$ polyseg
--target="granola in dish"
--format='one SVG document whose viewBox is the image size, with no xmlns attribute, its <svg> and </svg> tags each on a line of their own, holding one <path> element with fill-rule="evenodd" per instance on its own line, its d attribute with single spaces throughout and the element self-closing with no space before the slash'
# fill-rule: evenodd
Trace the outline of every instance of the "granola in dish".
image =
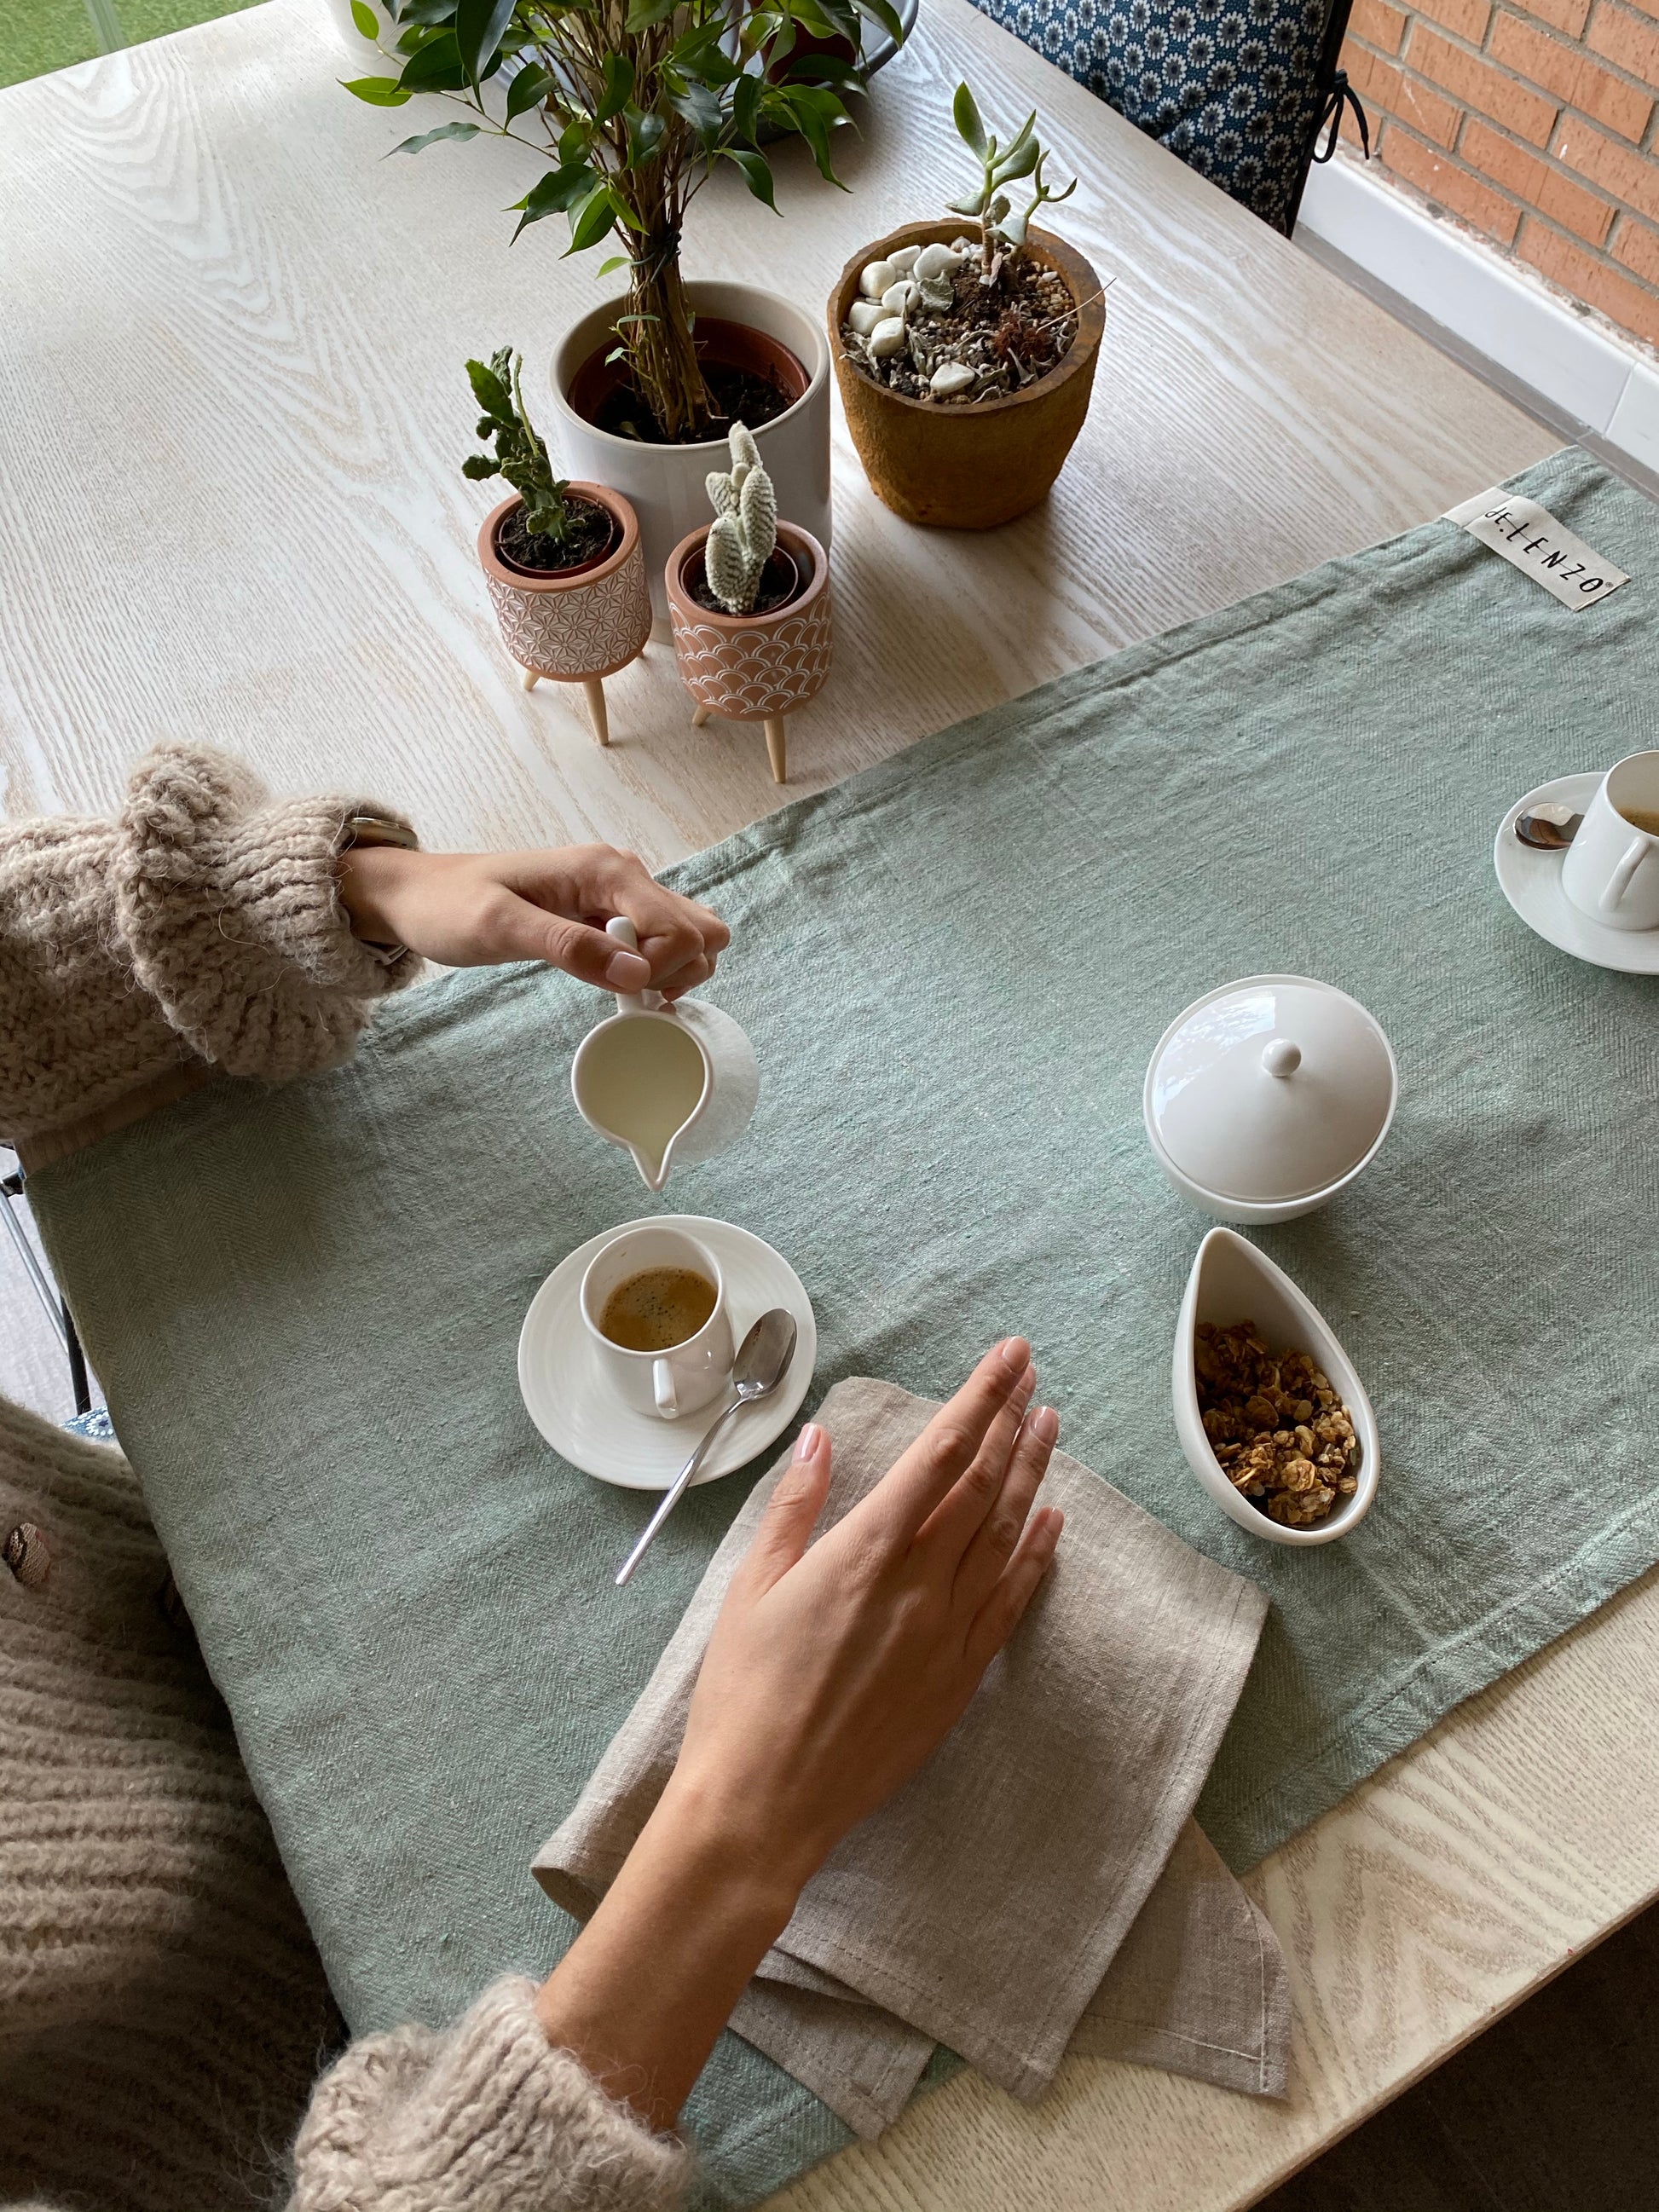
<svg viewBox="0 0 1659 2212">
<path fill-rule="evenodd" d="M 1291 1349 L 1271 1349 L 1249 1319 L 1222 1328 L 1204 1322 L 1197 1328 L 1194 1362 L 1202 1424 L 1219 1465 L 1237 1490 L 1268 1516 L 1287 1527 L 1310 1527 L 1327 1519 L 1339 1501 L 1356 1490 L 1358 1446 L 1352 1415 L 1326 1376 L 1306 1353 Z"/>
</svg>

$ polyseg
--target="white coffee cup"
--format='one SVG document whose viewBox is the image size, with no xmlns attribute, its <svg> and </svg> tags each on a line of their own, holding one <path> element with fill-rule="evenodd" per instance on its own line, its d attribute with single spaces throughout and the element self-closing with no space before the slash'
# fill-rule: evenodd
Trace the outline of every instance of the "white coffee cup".
<svg viewBox="0 0 1659 2212">
<path fill-rule="evenodd" d="M 1579 909 L 1608 928 L 1632 931 L 1659 927 L 1659 837 L 1637 827 L 1621 810 L 1626 808 L 1659 817 L 1659 750 L 1633 753 L 1615 764 L 1602 779 L 1566 854 L 1560 878 L 1564 894 Z"/>
<path fill-rule="evenodd" d="M 696 1238 L 667 1226 L 650 1226 L 619 1232 L 597 1253 L 584 1273 L 579 1295 L 581 1316 L 606 1376 L 621 1397 L 637 1410 L 670 1420 L 701 1409 L 725 1394 L 736 1354 L 721 1271 L 713 1254 Z M 632 1276 L 655 1268 L 683 1268 L 696 1273 L 715 1286 L 715 1307 L 699 1331 L 682 1343 L 659 1352 L 632 1350 L 611 1341 L 599 1325 L 605 1305 L 612 1293 Z"/>
</svg>

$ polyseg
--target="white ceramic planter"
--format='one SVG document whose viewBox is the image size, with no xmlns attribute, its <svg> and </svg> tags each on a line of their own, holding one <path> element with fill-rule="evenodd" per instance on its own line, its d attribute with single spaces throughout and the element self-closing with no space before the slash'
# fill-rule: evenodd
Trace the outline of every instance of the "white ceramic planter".
<svg viewBox="0 0 1659 2212">
<path fill-rule="evenodd" d="M 611 486 L 627 497 L 638 514 L 654 611 L 660 619 L 668 614 L 663 573 L 670 554 L 683 538 L 712 519 L 705 478 L 711 469 L 730 465 L 726 439 L 684 447 L 649 445 L 599 429 L 575 412 L 567 397 L 573 378 L 595 350 L 609 344 L 623 302 L 614 300 L 592 311 L 572 327 L 554 351 L 551 374 L 556 439 L 568 474 Z M 755 328 L 789 349 L 808 374 L 804 397 L 772 422 L 753 429 L 756 441 L 775 489 L 779 516 L 804 528 L 827 550 L 830 542 L 830 366 L 827 340 L 814 319 L 757 287 L 724 281 L 692 281 L 686 289 L 696 313 Z"/>
<path fill-rule="evenodd" d="M 1200 1483 L 1225 1513 L 1250 1534 L 1268 1542 L 1294 1547 L 1323 1545 L 1347 1534 L 1364 1518 L 1374 1501 L 1380 1475 L 1380 1457 L 1375 1412 L 1352 1362 L 1322 1316 L 1284 1271 L 1235 1231 L 1218 1227 L 1206 1235 L 1194 1264 L 1178 1320 L 1173 1353 L 1172 1397 L 1176 1431 L 1184 1455 Z M 1222 1328 L 1251 1319 L 1270 1346 L 1304 1352 L 1324 1373 L 1350 1412 L 1360 1449 L 1356 1490 L 1317 1525 L 1296 1528 L 1279 1524 L 1234 1488 L 1212 1450 L 1199 1408 L 1194 1356 L 1195 1331 L 1201 1322 Z"/>
</svg>

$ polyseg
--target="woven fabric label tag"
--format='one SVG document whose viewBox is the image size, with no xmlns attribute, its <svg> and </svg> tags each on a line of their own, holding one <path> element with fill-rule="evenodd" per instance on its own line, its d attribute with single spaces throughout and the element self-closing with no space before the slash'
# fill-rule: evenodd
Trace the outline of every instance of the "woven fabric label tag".
<svg viewBox="0 0 1659 2212">
<path fill-rule="evenodd" d="M 1496 488 L 1450 509 L 1443 519 L 1453 521 L 1546 588 L 1563 604 L 1576 611 L 1604 598 L 1630 580 L 1626 573 L 1605 560 L 1534 500 Z"/>
</svg>

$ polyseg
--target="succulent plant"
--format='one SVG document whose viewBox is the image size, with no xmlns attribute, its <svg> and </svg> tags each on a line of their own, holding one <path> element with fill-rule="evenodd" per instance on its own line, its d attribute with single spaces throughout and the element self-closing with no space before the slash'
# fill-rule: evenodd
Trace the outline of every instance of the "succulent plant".
<svg viewBox="0 0 1659 2212">
<path fill-rule="evenodd" d="M 776 504 L 774 488 L 750 432 L 740 422 L 732 425 L 728 440 L 732 465 L 730 472 L 709 471 L 705 484 L 716 514 L 705 545 L 705 574 L 713 593 L 729 614 L 739 616 L 753 611 L 762 574 L 776 544 Z"/>
<path fill-rule="evenodd" d="M 1002 147 L 995 135 L 988 133 L 973 94 L 964 80 L 957 88 L 951 113 L 959 136 L 980 163 L 981 177 L 977 188 L 948 204 L 951 212 L 980 220 L 982 282 L 994 283 L 1005 251 L 1024 247 L 1030 222 L 1042 204 L 1063 202 L 1077 190 L 1077 178 L 1059 192 L 1049 190 L 1042 177 L 1047 155 L 1036 135 L 1036 111 L 1033 110 L 1009 144 Z M 1030 177 L 1035 196 L 1023 210 L 1015 210 L 1004 186 Z"/>
<path fill-rule="evenodd" d="M 493 354 L 488 365 L 473 359 L 465 363 L 473 393 L 482 410 L 476 434 L 481 439 L 495 441 L 495 453 L 471 455 L 461 465 L 464 477 L 477 482 L 501 475 L 523 498 L 525 526 L 532 534 L 548 537 L 562 546 L 569 532 L 570 520 L 564 496 L 568 483 L 555 477 L 550 458 L 525 409 L 520 387 L 521 357 L 504 347 Z"/>
</svg>

